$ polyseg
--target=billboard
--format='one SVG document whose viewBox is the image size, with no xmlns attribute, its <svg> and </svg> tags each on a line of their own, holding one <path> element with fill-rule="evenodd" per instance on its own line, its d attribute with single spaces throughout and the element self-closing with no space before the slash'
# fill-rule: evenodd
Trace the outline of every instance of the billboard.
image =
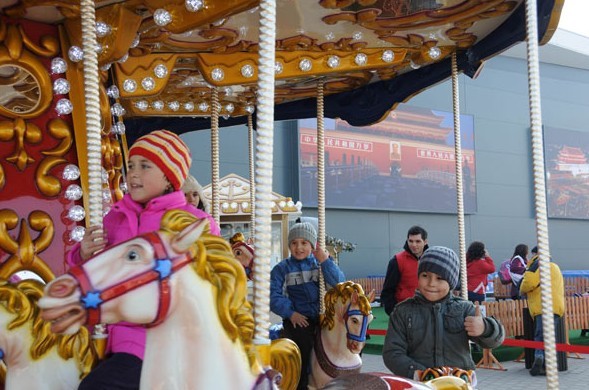
<svg viewBox="0 0 589 390">
<path fill-rule="evenodd" d="M 568 130 L 549 127 L 544 127 L 544 140 L 547 194 L 547 208 L 548 216 L 554 218 L 589 219 L 589 164 L 587 158 L 589 154 L 589 133 Z"/>
<path fill-rule="evenodd" d="M 384 120 L 369 127 L 354 127 L 341 120 L 326 119 L 324 124 L 325 134 L 325 169 L 326 207 L 425 212 L 453 213 L 457 211 L 453 113 L 401 105 Z M 317 206 L 317 148 L 316 119 L 307 119 L 298 121 L 299 133 L 299 179 L 300 199 L 304 206 Z M 464 207 L 466 213 L 476 212 L 476 195 L 474 133 L 473 116 L 461 114 L 461 144 L 462 148 Z"/>
</svg>

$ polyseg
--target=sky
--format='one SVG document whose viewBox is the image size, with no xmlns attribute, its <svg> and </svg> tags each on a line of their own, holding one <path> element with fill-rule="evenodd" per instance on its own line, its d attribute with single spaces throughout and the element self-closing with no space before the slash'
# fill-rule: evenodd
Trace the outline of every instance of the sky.
<svg viewBox="0 0 589 390">
<path fill-rule="evenodd" d="M 587 15 L 589 15 L 589 0 L 565 0 L 558 27 L 559 28 L 582 35 L 589 38 L 589 23 L 587 23 Z"/>
</svg>

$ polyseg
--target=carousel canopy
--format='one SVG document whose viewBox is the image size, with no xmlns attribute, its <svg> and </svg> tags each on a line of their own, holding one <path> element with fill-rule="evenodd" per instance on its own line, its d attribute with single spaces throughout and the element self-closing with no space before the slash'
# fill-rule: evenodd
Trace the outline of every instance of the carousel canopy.
<svg viewBox="0 0 589 390">
<path fill-rule="evenodd" d="M 459 71 L 473 78 L 487 59 L 525 39 L 524 0 L 277 0 L 275 120 L 316 117 L 316 97 L 318 81 L 324 82 L 326 117 L 343 119 L 353 126 L 362 126 L 378 122 L 398 103 L 451 76 L 451 54 L 456 52 Z M 255 111 L 258 55 L 259 2 L 254 0 L 165 0 L 99 1 L 95 2 L 99 65 L 103 73 L 120 91 L 119 101 L 126 110 L 125 123 L 130 137 L 157 128 L 165 127 L 179 133 L 210 127 L 211 89 L 218 88 L 221 106 L 220 126 L 245 123 L 247 114 Z M 69 45 L 82 47 L 79 2 L 37 0 L 9 0 L 1 2 L 3 15 L 62 25 Z M 539 43 L 547 43 L 557 26 L 563 0 L 538 0 Z"/>
</svg>

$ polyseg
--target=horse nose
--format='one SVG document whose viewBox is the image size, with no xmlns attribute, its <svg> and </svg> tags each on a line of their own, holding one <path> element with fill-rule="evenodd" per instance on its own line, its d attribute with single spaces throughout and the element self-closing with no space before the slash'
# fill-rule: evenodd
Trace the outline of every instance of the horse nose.
<svg viewBox="0 0 589 390">
<path fill-rule="evenodd" d="M 68 297 L 74 292 L 77 287 L 77 285 L 75 281 L 69 278 L 64 278 L 62 279 L 58 279 L 49 285 L 47 289 L 47 295 L 51 297 L 60 298 Z"/>
</svg>

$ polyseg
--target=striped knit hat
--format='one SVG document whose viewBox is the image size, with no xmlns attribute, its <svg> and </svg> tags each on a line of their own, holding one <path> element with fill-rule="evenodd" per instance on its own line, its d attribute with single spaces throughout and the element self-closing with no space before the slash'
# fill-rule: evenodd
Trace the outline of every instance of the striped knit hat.
<svg viewBox="0 0 589 390">
<path fill-rule="evenodd" d="M 155 164 L 165 175 L 175 190 L 179 190 L 184 183 L 189 172 L 191 164 L 191 156 L 189 148 L 179 136 L 167 130 L 156 130 L 138 139 L 129 150 L 129 157 L 138 155 L 146 158 Z"/>
<path fill-rule="evenodd" d="M 458 284 L 460 272 L 460 262 L 458 256 L 453 250 L 446 247 L 438 246 L 434 246 L 425 251 L 419 260 L 418 264 L 418 274 L 425 272 L 431 272 L 436 274 L 440 277 L 448 282 L 451 290 L 454 290 Z"/>
</svg>

